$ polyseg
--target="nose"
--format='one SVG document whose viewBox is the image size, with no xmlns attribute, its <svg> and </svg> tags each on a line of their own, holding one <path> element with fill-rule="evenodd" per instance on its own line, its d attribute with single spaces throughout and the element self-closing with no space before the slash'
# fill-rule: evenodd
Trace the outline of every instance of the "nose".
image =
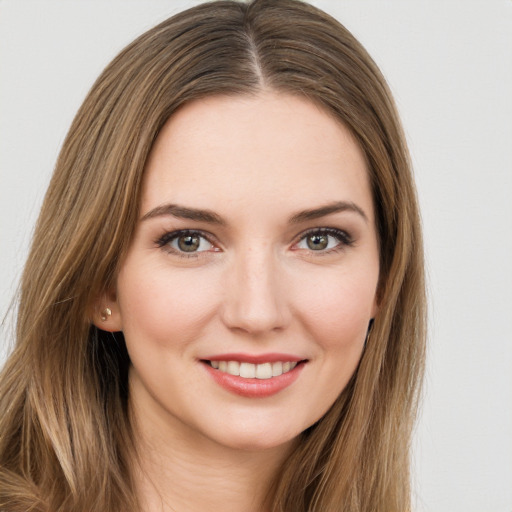
<svg viewBox="0 0 512 512">
<path fill-rule="evenodd" d="M 250 248 L 238 256 L 227 271 L 225 282 L 223 307 L 222 314 L 223 321 L 229 329 L 242 331 L 252 335 L 260 335 L 284 329 L 290 320 L 290 314 L 286 298 L 282 272 L 276 257 L 270 251 L 260 250 L 252 251 Z"/>
</svg>

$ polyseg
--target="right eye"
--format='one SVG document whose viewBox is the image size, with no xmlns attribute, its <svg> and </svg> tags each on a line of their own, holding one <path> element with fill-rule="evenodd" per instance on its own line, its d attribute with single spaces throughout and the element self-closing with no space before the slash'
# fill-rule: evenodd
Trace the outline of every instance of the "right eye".
<svg viewBox="0 0 512 512">
<path fill-rule="evenodd" d="M 181 256 L 192 256 L 198 253 L 209 251 L 214 251 L 218 250 L 201 231 L 181 230 L 164 234 L 157 242 L 158 246 Z"/>
</svg>

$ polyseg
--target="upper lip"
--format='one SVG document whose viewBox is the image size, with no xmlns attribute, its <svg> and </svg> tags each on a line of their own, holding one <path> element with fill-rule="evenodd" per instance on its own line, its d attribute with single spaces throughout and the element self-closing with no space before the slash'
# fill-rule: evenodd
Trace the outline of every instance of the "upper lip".
<svg viewBox="0 0 512 512">
<path fill-rule="evenodd" d="M 294 355 L 281 353 L 252 354 L 238 353 L 225 353 L 223 354 L 217 354 L 201 358 L 202 360 L 213 361 L 232 361 L 245 362 L 255 364 L 260 364 L 270 362 L 297 362 L 305 360 L 305 358 Z"/>
</svg>

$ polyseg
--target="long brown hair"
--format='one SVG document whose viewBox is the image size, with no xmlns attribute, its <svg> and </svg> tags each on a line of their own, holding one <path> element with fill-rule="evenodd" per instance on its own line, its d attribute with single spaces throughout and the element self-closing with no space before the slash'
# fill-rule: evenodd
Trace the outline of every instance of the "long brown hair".
<svg viewBox="0 0 512 512">
<path fill-rule="evenodd" d="M 121 333 L 109 334 L 90 325 L 91 308 L 102 292 L 111 287 L 136 225 L 142 176 L 149 152 L 164 122 L 183 104 L 208 95 L 253 94 L 265 89 L 300 95 L 318 104 L 350 129 L 365 154 L 375 204 L 380 250 L 379 310 L 357 371 L 326 415 L 301 435 L 301 442 L 283 467 L 270 492 L 271 512 L 402 511 L 410 510 L 409 445 L 424 364 L 425 316 L 423 261 L 419 215 L 408 155 L 395 106 L 383 77 L 365 50 L 340 23 L 316 8 L 294 0 L 256 0 L 248 4 L 229 1 L 207 3 L 182 12 L 145 33 L 121 52 L 99 77 L 76 116 L 65 140 L 44 202 L 21 283 L 16 346 L 0 375 L 0 510 L 69 512 L 138 510 L 130 472 L 134 455 L 127 404 L 127 378 L 129 359 Z"/>
</svg>

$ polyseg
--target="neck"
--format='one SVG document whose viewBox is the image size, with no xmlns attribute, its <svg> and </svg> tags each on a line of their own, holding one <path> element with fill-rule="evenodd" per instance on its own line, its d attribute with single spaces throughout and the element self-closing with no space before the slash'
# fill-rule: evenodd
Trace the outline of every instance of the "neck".
<svg viewBox="0 0 512 512">
<path fill-rule="evenodd" d="M 138 494 L 144 510 L 148 512 L 183 512 L 193 510 L 214 510 L 218 512 L 241 510 L 248 512 L 264 512 L 268 493 L 276 467 L 275 460 L 270 460 L 268 454 L 239 454 L 235 456 L 212 457 L 211 454 L 198 457 L 191 456 L 191 450 L 182 449 L 180 454 L 177 449 L 171 453 L 147 453 L 144 460 L 140 461 L 139 470 L 136 476 Z"/>
<path fill-rule="evenodd" d="M 293 442 L 280 446 L 262 450 L 240 449 L 221 445 L 199 433 L 195 432 L 175 418 L 157 418 L 139 414 L 132 407 L 132 414 L 138 462 L 134 470 L 135 486 L 142 508 L 146 512 L 187 512 L 191 510 L 213 510 L 220 512 L 239 510 L 246 512 L 266 512 L 271 486 L 279 470 L 292 448 Z"/>
</svg>

